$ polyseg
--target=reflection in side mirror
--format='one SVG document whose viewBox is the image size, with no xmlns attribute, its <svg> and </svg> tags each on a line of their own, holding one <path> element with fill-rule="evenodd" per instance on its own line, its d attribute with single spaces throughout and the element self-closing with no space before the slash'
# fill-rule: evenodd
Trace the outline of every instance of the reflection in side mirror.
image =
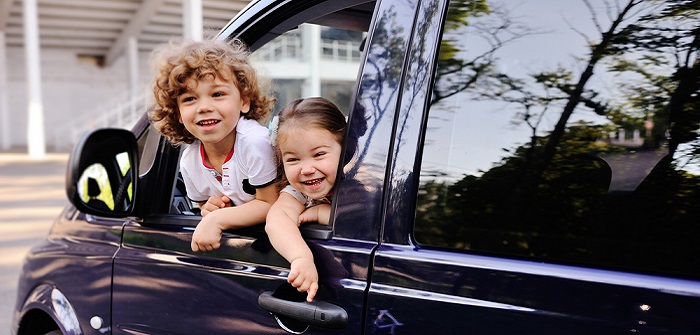
<svg viewBox="0 0 700 335">
<path fill-rule="evenodd" d="M 132 166 L 138 166 L 136 140 L 131 132 L 120 129 L 99 129 L 85 135 L 76 146 L 69 161 L 66 183 L 67 195 L 72 204 L 82 211 L 92 214 L 114 217 L 129 216 L 133 211 L 135 184 L 137 180 L 136 171 Z"/>
<path fill-rule="evenodd" d="M 103 166 L 99 164 L 93 164 L 84 171 L 78 182 L 78 191 L 81 201 L 91 206 L 107 210 L 114 210 L 114 199 L 111 193 L 111 187 L 105 170 Z"/>
</svg>

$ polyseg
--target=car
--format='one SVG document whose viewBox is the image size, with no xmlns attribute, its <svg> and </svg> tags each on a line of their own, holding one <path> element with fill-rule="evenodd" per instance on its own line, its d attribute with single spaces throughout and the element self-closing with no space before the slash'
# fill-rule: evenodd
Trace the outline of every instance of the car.
<svg viewBox="0 0 700 335">
<path fill-rule="evenodd" d="M 47 237 L 27 254 L 20 277 L 12 333 L 20 335 L 57 334 L 472 334 L 699 334 L 700 328 L 700 67 L 697 57 L 698 4 L 682 1 L 653 1 L 341 0 L 253 0 L 217 37 L 242 39 L 275 78 L 275 60 L 266 56 L 316 45 L 322 52 L 313 67 L 294 66 L 326 75 L 316 92 L 338 103 L 349 118 L 330 225 L 306 224 L 299 227 L 314 255 L 320 278 L 320 290 L 311 304 L 286 282 L 290 264 L 273 249 L 261 225 L 223 232 L 221 249 L 193 253 L 189 243 L 200 217 L 187 196 L 177 167 L 181 148 L 160 137 L 145 117 L 131 129 L 97 129 L 85 135 L 74 148 L 68 163 L 66 190 L 70 202 L 54 223 Z M 343 54 L 353 65 L 351 85 L 334 78 L 325 61 L 336 59 L 342 41 L 353 41 Z M 273 79 L 281 103 L 306 94 L 300 78 Z M 321 46 L 303 39 L 308 26 L 321 30 Z"/>
</svg>

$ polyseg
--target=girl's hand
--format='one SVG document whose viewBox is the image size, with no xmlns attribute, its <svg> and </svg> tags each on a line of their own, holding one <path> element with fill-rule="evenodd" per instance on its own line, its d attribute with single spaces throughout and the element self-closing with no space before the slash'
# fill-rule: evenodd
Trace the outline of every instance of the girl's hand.
<svg viewBox="0 0 700 335">
<path fill-rule="evenodd" d="M 232 201 L 226 196 L 219 197 L 211 196 L 204 205 L 200 205 L 201 212 L 201 216 L 204 217 L 215 210 L 223 208 L 232 206 Z"/>
<path fill-rule="evenodd" d="M 220 242 L 222 234 L 222 230 L 218 223 L 214 220 L 207 220 L 205 217 L 197 226 L 192 237 L 191 248 L 194 252 L 203 251 L 211 251 L 220 247 Z M 214 219 L 210 215 L 209 219 Z"/>
<path fill-rule="evenodd" d="M 297 224 L 298 226 L 304 223 L 309 222 L 315 222 L 321 224 L 328 224 L 330 217 L 330 212 L 331 206 L 328 204 L 320 204 L 304 210 L 299 216 L 299 219 Z"/>
<path fill-rule="evenodd" d="M 305 258 L 297 258 L 291 262 L 291 270 L 287 281 L 300 292 L 307 292 L 307 301 L 312 302 L 318 290 L 318 275 L 313 259 Z"/>
</svg>

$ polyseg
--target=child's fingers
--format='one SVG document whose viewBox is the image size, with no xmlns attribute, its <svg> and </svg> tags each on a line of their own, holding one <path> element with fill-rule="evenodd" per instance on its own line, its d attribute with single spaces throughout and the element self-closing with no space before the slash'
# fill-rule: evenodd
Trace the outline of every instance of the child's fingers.
<svg viewBox="0 0 700 335">
<path fill-rule="evenodd" d="M 307 300 L 308 302 L 312 302 L 318 290 L 318 285 L 316 282 L 312 282 L 307 292 Z"/>
<path fill-rule="evenodd" d="M 304 282 L 304 280 L 301 276 L 295 275 L 290 274 L 288 278 L 288 282 L 294 287 L 301 291 L 301 286 Z"/>
<path fill-rule="evenodd" d="M 308 279 L 306 279 L 302 276 L 297 276 L 292 279 L 288 279 L 288 280 L 292 286 L 296 288 L 298 292 L 304 292 L 308 291 L 311 286 L 311 281 Z"/>
<path fill-rule="evenodd" d="M 226 203 L 231 201 L 229 198 L 224 196 L 220 198 L 215 196 L 210 196 L 208 200 L 206 202 L 204 206 L 205 208 L 206 206 L 208 210 L 212 211 L 217 209 L 226 207 Z"/>
<path fill-rule="evenodd" d="M 191 248 L 193 252 L 203 251 L 202 252 L 208 251 L 212 251 L 219 248 L 220 246 L 220 241 L 210 242 L 203 241 L 197 242 L 193 240 L 191 243 Z"/>
<path fill-rule="evenodd" d="M 307 301 L 311 302 L 315 296 L 318 289 L 318 283 L 310 279 L 305 279 L 299 276 L 292 280 L 288 279 L 292 286 L 296 288 L 300 292 L 306 292 L 308 293 L 307 297 Z"/>
</svg>

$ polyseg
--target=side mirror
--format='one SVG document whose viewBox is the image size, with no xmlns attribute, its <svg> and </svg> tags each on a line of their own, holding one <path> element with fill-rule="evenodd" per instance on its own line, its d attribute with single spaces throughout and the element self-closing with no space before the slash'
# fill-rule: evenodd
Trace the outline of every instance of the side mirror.
<svg viewBox="0 0 700 335">
<path fill-rule="evenodd" d="M 66 181 L 66 190 L 69 201 L 79 210 L 89 214 L 111 217 L 122 217 L 132 215 L 134 208 L 138 177 L 138 146 L 134 135 L 129 130 L 106 128 L 95 130 L 84 135 L 74 148 L 68 162 Z"/>
</svg>

